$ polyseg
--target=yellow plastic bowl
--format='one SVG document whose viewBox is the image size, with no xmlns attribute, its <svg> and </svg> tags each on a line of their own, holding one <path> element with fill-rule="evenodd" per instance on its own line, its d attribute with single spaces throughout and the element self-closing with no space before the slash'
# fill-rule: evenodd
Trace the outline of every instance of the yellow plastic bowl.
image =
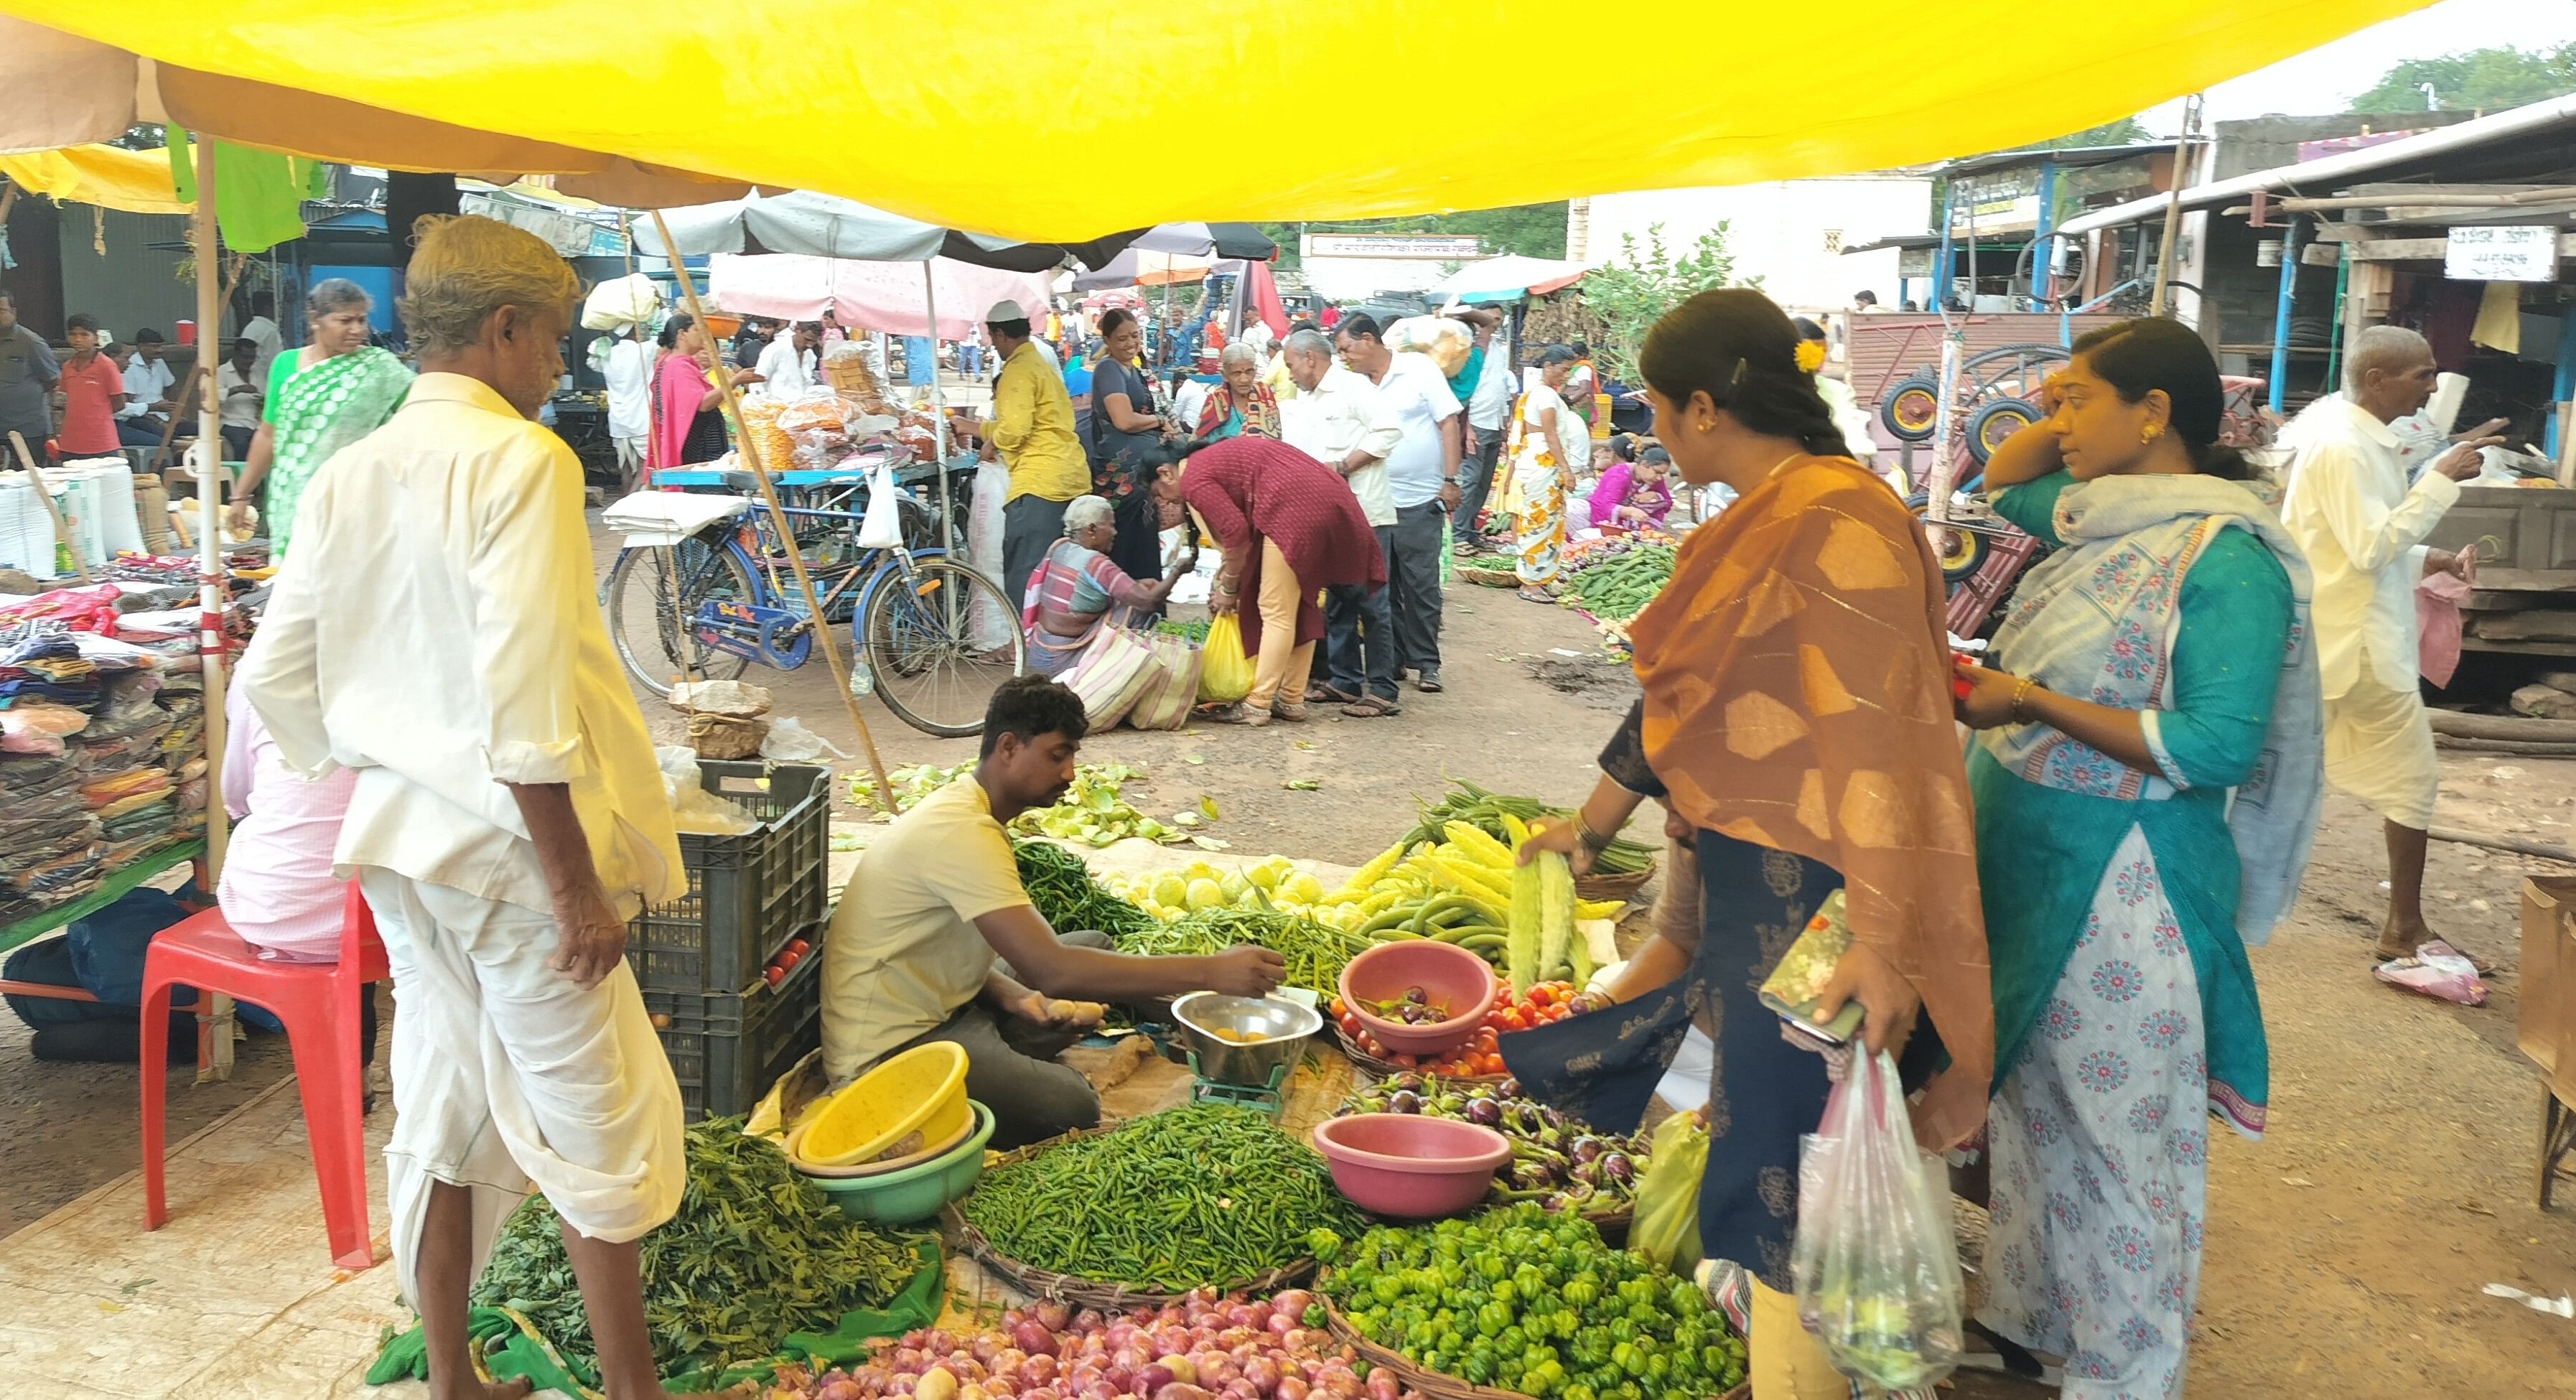
<svg viewBox="0 0 2576 1400">
<path fill-rule="evenodd" d="M 805 1161 L 830 1168 L 868 1162 L 900 1147 L 917 1133 L 924 1145 L 955 1141 L 973 1122 L 964 1082 L 969 1058 L 962 1048 L 950 1042 L 932 1042 L 891 1058 L 866 1073 L 834 1096 L 805 1127 L 797 1145 Z"/>
</svg>

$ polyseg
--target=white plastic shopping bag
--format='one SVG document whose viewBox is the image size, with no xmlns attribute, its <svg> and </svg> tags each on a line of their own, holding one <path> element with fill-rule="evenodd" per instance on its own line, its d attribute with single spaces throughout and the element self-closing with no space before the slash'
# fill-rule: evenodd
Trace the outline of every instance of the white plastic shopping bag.
<svg viewBox="0 0 2576 1400">
<path fill-rule="evenodd" d="M 857 540 L 862 549 L 899 549 L 903 547 L 896 485 L 890 465 L 881 460 L 872 469 L 869 476 L 869 499 Z"/>
<path fill-rule="evenodd" d="M 1894 1062 L 1886 1053 L 1855 1053 L 1846 1079 L 1834 1088 L 1818 1130 L 1802 1141 L 1797 1229 L 1791 1264 L 1801 1321 L 1841 1373 L 1884 1390 L 1928 1389 L 1953 1371 L 1962 1350 L 1963 1285 L 1953 1235 L 1946 1174 L 1938 1157 L 1920 1151 L 1913 1134 Z"/>
<path fill-rule="evenodd" d="M 968 530 L 968 561 L 974 569 L 997 582 L 1004 582 L 1004 513 L 1009 484 L 1009 468 L 997 461 L 979 462 L 971 491 Z M 971 621 L 974 644 L 987 651 L 1007 645 L 1020 619 L 1008 614 L 1006 605 L 999 597 L 977 589 Z"/>
</svg>

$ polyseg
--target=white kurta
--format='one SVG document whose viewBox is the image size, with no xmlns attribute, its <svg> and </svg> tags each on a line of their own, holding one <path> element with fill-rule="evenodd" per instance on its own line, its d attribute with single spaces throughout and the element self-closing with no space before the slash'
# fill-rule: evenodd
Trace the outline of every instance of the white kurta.
<svg viewBox="0 0 2576 1400">
<path fill-rule="evenodd" d="M 559 945 L 550 887 L 507 784 L 566 785 L 606 893 L 621 915 L 686 893 L 673 820 L 641 716 L 612 653 L 594 597 L 578 462 L 567 448 L 475 379 L 424 373 L 392 421 L 325 463 L 302 497 L 295 549 L 240 679 L 289 766 L 313 776 L 344 766 L 358 774 L 335 860 L 360 874 L 391 959 L 397 1004 L 392 1064 L 398 1123 L 387 1153 L 395 1261 L 414 1302 L 421 1229 L 433 1183 L 461 1185 L 472 1194 L 478 1272 L 502 1220 L 533 1183 L 581 1234 L 612 1241 L 634 1240 L 676 1211 L 682 1187 L 681 1102 L 628 968 L 585 990 L 548 966 Z"/>
</svg>

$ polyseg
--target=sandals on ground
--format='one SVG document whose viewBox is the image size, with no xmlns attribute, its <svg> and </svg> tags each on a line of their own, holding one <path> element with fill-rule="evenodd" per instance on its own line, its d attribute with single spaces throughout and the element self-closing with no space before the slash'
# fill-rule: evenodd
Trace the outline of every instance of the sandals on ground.
<svg viewBox="0 0 2576 1400">
<path fill-rule="evenodd" d="M 1340 713 L 1353 718 L 1372 718 L 1393 716 L 1401 713 L 1401 706 L 1394 700 L 1370 696 L 1343 706 Z"/>
</svg>

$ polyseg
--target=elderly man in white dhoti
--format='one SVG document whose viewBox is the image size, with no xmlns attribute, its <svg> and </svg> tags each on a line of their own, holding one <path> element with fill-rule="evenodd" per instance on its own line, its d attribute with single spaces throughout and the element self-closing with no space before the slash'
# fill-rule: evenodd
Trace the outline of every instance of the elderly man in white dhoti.
<svg viewBox="0 0 2576 1400">
<path fill-rule="evenodd" d="M 390 954 L 397 1004 L 391 1065 L 397 1120 L 387 1152 L 393 1251 L 403 1289 L 424 1318 L 432 1392 L 440 1398 L 516 1396 L 525 1386 L 481 1387 L 470 1365 L 466 1296 L 505 1219 L 534 1185 L 558 1210 L 612 1400 L 660 1400 L 640 1294 L 637 1240 L 675 1214 L 683 1188 L 681 1098 L 623 955 L 627 921 L 641 904 L 685 893 L 673 822 L 642 718 L 613 656 L 595 603 L 579 460 L 533 418 L 562 373 L 558 348 L 580 291 L 572 270 L 533 235 L 485 218 L 423 218 L 400 307 L 422 371 L 392 419 L 321 467 L 300 505 L 297 545 L 240 678 L 288 763 L 311 774 L 346 766 L 358 775 L 335 861 L 360 879 Z"/>
<path fill-rule="evenodd" d="M 2377 946 L 2382 958 L 2406 957 L 2435 937 L 2424 921 L 2420 890 L 2439 777 L 2431 727 L 2418 687 L 2416 583 L 2433 572 L 2466 573 L 2464 558 L 2423 544 L 2481 466 L 2480 449 L 2503 440 L 2484 436 L 2459 443 L 2432 462 L 2410 486 L 2390 423 L 2421 410 L 2433 392 L 2438 369 L 2427 340 L 2412 330 L 2380 325 L 2361 332 L 2345 368 L 2345 393 L 2313 404 L 2287 434 L 2298 444 L 2281 516 L 2314 571 L 2313 617 L 2323 682 L 2326 774 L 2335 785 L 2366 801 L 2383 816 L 2390 867 L 2390 909 Z"/>
</svg>

